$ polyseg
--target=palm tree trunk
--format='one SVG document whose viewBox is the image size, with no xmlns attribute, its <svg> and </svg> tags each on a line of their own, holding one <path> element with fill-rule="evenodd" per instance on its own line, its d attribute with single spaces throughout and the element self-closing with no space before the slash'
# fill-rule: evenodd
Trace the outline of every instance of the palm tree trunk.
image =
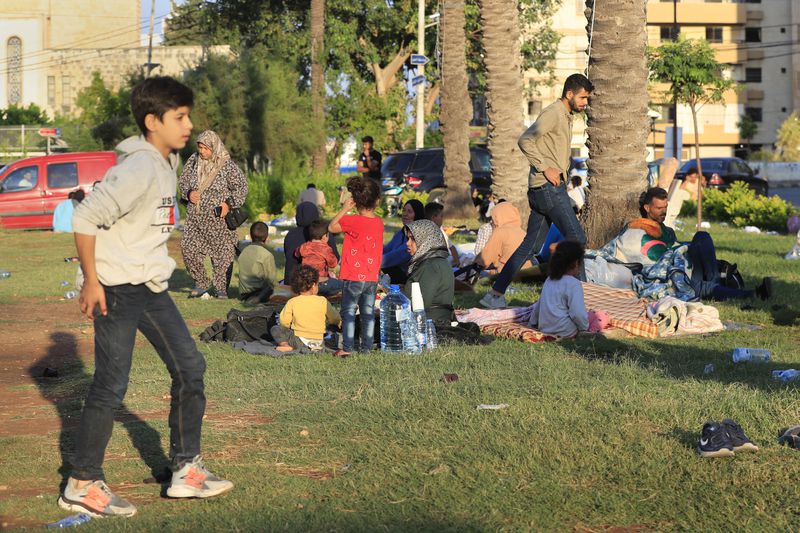
<svg viewBox="0 0 800 533">
<path fill-rule="evenodd" d="M 444 181 L 447 188 L 445 207 L 447 218 L 472 218 L 475 212 L 470 193 L 471 174 L 469 167 L 469 124 L 472 108 L 468 90 L 465 49 L 466 45 L 464 3 L 448 1 L 441 4 L 443 10 L 440 21 L 442 34 L 442 73 L 440 122 L 443 135 L 444 155 Z"/>
<path fill-rule="evenodd" d="M 480 4 L 487 86 L 488 130 L 489 134 L 488 147 L 492 157 L 493 193 L 515 204 L 526 221 L 529 210 L 526 192 L 529 166 L 517 145 L 518 137 L 524 132 L 522 97 L 524 93 L 521 69 L 520 36 L 517 0 L 481 0 Z"/>
<path fill-rule="evenodd" d="M 589 154 L 589 181 L 591 188 L 583 218 L 589 248 L 600 247 L 615 236 L 626 222 L 638 216 L 638 197 L 645 188 L 647 172 L 646 160 L 649 120 L 647 115 L 649 98 L 647 90 L 648 70 L 645 51 L 647 46 L 646 23 L 646 0 L 604 0 L 594 14 L 595 0 L 587 0 L 586 17 L 589 31 L 594 17 L 588 75 L 595 87 L 588 113 L 587 127 Z"/>
<path fill-rule="evenodd" d="M 321 130 L 316 145 L 312 154 L 312 167 L 315 172 L 322 172 L 326 167 L 326 160 L 327 156 L 326 147 L 327 135 L 325 124 L 325 82 L 324 78 L 325 74 L 324 34 L 325 30 L 325 0 L 311 0 L 310 19 L 311 47 L 311 76 L 312 112 L 316 126 Z"/>
</svg>

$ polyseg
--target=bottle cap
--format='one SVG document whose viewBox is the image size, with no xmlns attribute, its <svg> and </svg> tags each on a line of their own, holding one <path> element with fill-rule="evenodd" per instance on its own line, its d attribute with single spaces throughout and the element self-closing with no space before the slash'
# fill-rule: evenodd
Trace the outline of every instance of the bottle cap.
<svg viewBox="0 0 800 533">
<path fill-rule="evenodd" d="M 417 282 L 412 282 L 411 292 L 412 308 L 413 311 L 424 310 L 424 303 L 421 291 L 420 284 Z"/>
</svg>

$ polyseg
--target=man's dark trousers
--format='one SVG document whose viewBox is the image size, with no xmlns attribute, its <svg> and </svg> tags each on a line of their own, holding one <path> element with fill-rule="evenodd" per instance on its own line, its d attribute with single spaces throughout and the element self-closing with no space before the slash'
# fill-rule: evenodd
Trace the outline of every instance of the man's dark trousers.
<svg viewBox="0 0 800 533">
<path fill-rule="evenodd" d="M 526 236 L 507 262 L 491 288 L 498 292 L 504 293 L 514 276 L 525 262 L 542 248 L 552 222 L 567 240 L 575 241 L 585 245 L 586 237 L 571 205 L 566 189 L 566 185 L 563 180 L 557 187 L 548 182 L 542 186 L 528 189 L 528 199 L 531 210 L 528 223 Z M 585 282 L 585 270 L 581 268 L 579 278 Z"/>
</svg>

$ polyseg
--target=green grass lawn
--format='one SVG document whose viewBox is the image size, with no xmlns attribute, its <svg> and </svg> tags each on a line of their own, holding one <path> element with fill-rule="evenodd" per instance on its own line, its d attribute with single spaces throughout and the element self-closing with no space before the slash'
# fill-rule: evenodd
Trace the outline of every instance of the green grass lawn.
<svg viewBox="0 0 800 533">
<path fill-rule="evenodd" d="M 125 406 L 131 413 L 115 426 L 105 466 L 109 484 L 140 507 L 134 519 L 94 520 L 81 530 L 204 531 L 317 530 L 350 531 L 485 530 L 540 531 L 800 531 L 797 501 L 800 452 L 776 444 L 778 429 L 800 423 L 797 387 L 771 382 L 770 370 L 800 366 L 798 325 L 784 325 L 800 307 L 800 264 L 781 259 L 793 244 L 793 237 L 752 235 L 714 225 L 711 231 L 720 257 L 738 263 L 750 286 L 766 275 L 776 276 L 774 301 L 719 304 L 722 319 L 760 326 L 756 331 L 734 330 L 708 336 L 658 340 L 641 339 L 529 344 L 500 340 L 486 347 L 448 346 L 423 355 L 356 355 L 344 361 L 321 355 L 275 359 L 249 355 L 220 344 L 199 346 L 207 357 L 207 419 L 204 428 L 204 455 L 211 470 L 235 482 L 234 492 L 208 501 L 173 501 L 160 498 L 158 486 L 141 482 L 166 464 L 168 376 L 153 349 L 144 341 L 138 343 Z M 38 386 L 22 377 L 0 381 L 4 399 L 13 391 L 39 392 L 54 402 L 32 411 L 20 407 L 19 418 L 45 420 L 53 426 L 47 434 L 0 437 L 0 516 L 34 527 L 68 515 L 56 506 L 62 458 L 59 447 L 71 453 L 71 429 L 62 433 L 59 421 L 77 418 L 92 370 L 90 349 L 74 348 L 77 353 L 59 368 L 60 377 Z M 81 336 L 89 324 L 62 310 L 60 281 L 74 279 L 75 264 L 62 261 L 73 253 L 71 237 L 43 232 L 0 232 L 0 269 L 12 270 L 12 277 L 0 281 L 0 323 L 9 337 L 18 329 L 41 329 L 39 345 L 47 346 L 49 335 Z M 700 459 L 694 449 L 704 421 L 734 417 L 762 450 L 728 459 Z M 173 246 L 178 264 L 171 293 L 196 334 L 237 302 L 187 300 L 190 281 Z M 738 346 L 771 348 L 774 361 L 763 365 L 734 365 L 725 353 Z M 52 306 L 52 316 L 36 324 L 17 310 L 24 306 Z M 512 303 L 526 304 L 537 296 L 538 287 L 515 286 Z M 474 306 L 486 286 L 473 295 L 459 296 L 458 306 Z M 476 411 L 481 403 L 509 403 L 502 411 Z M 441 383 L 444 372 L 459 374 L 457 383 Z M 711 375 L 702 372 L 709 362 L 717 368 Z"/>
</svg>

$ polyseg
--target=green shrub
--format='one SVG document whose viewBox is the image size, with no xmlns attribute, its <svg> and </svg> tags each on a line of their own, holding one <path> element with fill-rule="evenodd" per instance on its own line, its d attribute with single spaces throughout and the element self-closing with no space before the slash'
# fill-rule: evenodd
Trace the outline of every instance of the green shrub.
<svg viewBox="0 0 800 533">
<path fill-rule="evenodd" d="M 758 227 L 763 230 L 785 231 L 786 221 L 792 211 L 792 205 L 777 196 L 770 197 L 758 196 L 743 182 L 735 182 L 725 191 L 714 189 L 704 189 L 703 214 L 704 218 L 720 222 L 727 222 L 739 227 L 750 225 Z M 696 212 L 696 202 L 686 200 L 681 209 L 681 216 L 693 216 Z"/>
<path fill-rule="evenodd" d="M 339 192 L 337 187 L 345 183 L 346 178 L 337 173 L 325 173 L 310 175 L 306 172 L 298 170 L 293 172 L 267 174 L 252 172 L 247 175 L 249 190 L 245 205 L 252 219 L 256 219 L 259 214 L 276 215 L 284 214 L 290 216 L 295 215 L 296 203 L 300 194 L 310 183 L 314 183 L 316 187 L 324 193 L 327 203 L 325 210 L 325 217 L 330 218 L 339 210 Z"/>
</svg>

